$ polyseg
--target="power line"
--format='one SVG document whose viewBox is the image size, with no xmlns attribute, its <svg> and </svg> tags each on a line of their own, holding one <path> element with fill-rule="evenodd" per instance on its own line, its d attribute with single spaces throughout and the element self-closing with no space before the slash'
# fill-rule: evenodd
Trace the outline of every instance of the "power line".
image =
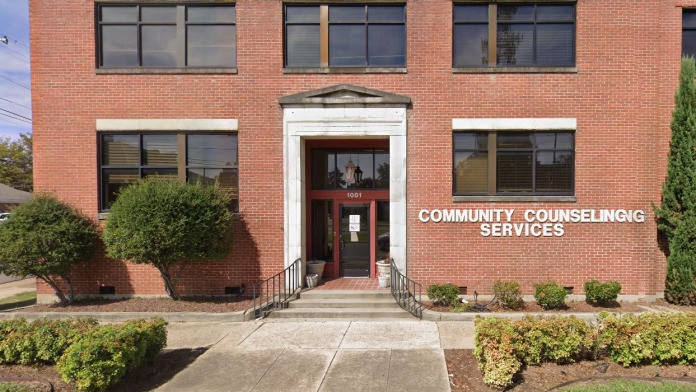
<svg viewBox="0 0 696 392">
<path fill-rule="evenodd" d="M 26 60 L 14 55 L 11 53 L 7 52 L 4 50 L 2 51 L 0 51 L 0 53 L 3 53 L 15 59 L 25 63 L 26 64 L 30 64 L 30 62 Z M 1 46 L 0 46 L 0 48 L 7 49 Z"/>
<path fill-rule="evenodd" d="M 31 90 L 31 88 L 24 85 L 12 79 L 1 74 L 0 73 L 0 78 L 2 78 L 11 82 L 15 84 L 28 90 Z"/>
<path fill-rule="evenodd" d="M 25 123 L 22 123 L 11 120 L 11 117 L 7 116 L 9 118 L 0 118 L 0 121 L 6 121 L 16 125 L 25 126 Z M 3 115 L 1 112 L 0 115 Z"/>
<path fill-rule="evenodd" d="M 26 47 L 26 48 L 30 49 L 31 48 L 27 45 L 21 42 L 13 37 L 5 35 L 6 38 L 12 39 L 13 42 L 22 46 Z"/>
<path fill-rule="evenodd" d="M 9 115 L 2 113 L 0 113 L 0 116 L 4 116 L 14 120 L 20 121 L 29 124 L 33 123 L 32 122 L 27 120 L 24 120 L 20 118 L 13 117 Z"/>
<path fill-rule="evenodd" d="M 23 105 L 18 103 L 11 100 L 0 97 L 0 101 L 1 100 L 12 103 L 13 104 L 26 108 L 31 110 L 31 107 L 29 106 Z"/>
<path fill-rule="evenodd" d="M 20 117 L 29 121 L 32 121 L 32 119 L 28 117 L 18 114 L 18 113 L 7 110 L 0 108 L 0 112 L 1 111 L 12 114 L 13 115 Z"/>
<path fill-rule="evenodd" d="M 29 60 L 29 57 L 25 55 L 25 54 L 18 51 L 13 50 L 6 46 L 3 46 L 3 48 L 20 56 L 28 60 Z"/>
</svg>

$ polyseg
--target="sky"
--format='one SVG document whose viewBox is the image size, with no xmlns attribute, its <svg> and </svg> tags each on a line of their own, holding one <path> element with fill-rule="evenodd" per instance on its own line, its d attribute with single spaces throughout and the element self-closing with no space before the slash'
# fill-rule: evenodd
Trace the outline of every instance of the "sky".
<svg viewBox="0 0 696 392">
<path fill-rule="evenodd" d="M 29 46 L 29 23 L 28 0 L 0 0 L 0 137 L 8 137 L 16 139 L 20 133 L 26 133 L 31 131 L 31 124 L 26 122 L 25 118 L 31 118 L 31 84 L 29 59 L 30 55 Z M 7 45 L 2 41 L 5 36 L 9 39 Z"/>
</svg>

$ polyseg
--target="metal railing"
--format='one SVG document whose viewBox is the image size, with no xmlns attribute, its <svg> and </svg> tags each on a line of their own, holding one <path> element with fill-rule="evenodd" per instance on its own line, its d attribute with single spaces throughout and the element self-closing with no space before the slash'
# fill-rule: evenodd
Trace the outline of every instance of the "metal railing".
<svg viewBox="0 0 696 392">
<path fill-rule="evenodd" d="M 391 285 L 391 292 L 393 297 L 400 307 L 415 316 L 422 320 L 423 305 L 421 301 L 422 295 L 422 285 L 403 275 L 396 266 L 393 259 L 391 259 L 390 267 Z"/>
<path fill-rule="evenodd" d="M 301 259 L 298 258 L 296 261 L 279 273 L 267 279 L 253 285 L 252 289 L 253 301 L 253 311 L 254 319 L 260 319 L 264 318 L 273 310 L 287 308 L 287 304 L 292 296 L 299 292 L 301 285 Z"/>
</svg>

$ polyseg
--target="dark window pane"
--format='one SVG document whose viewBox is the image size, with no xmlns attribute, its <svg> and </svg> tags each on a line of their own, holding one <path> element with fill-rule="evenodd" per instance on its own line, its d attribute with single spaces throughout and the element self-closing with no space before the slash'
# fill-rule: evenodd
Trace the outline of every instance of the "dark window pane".
<svg viewBox="0 0 696 392">
<path fill-rule="evenodd" d="M 530 133 L 513 132 L 507 133 L 501 133 L 503 132 L 497 134 L 497 148 L 516 148 L 529 149 L 533 148 L 532 139 L 532 134 Z"/>
<path fill-rule="evenodd" d="M 327 200 L 313 200 L 311 206 L 312 212 L 312 253 L 310 257 L 317 260 L 323 260 L 329 262 L 333 261 L 333 201 Z"/>
<path fill-rule="evenodd" d="M 206 6 L 187 6 L 187 22 L 212 23 L 235 23 L 236 19 L 236 11 L 234 6 Z"/>
<path fill-rule="evenodd" d="M 237 135 L 189 135 L 187 138 L 187 165 L 198 167 L 237 167 Z"/>
<path fill-rule="evenodd" d="M 557 133 L 556 136 L 556 148 L 559 149 L 565 149 L 570 150 L 574 149 L 573 140 L 573 134 L 569 132 L 565 132 L 563 133 Z"/>
<path fill-rule="evenodd" d="M 141 34 L 142 46 L 142 66 L 165 67 L 176 67 L 177 63 L 176 26 L 142 26 Z"/>
<path fill-rule="evenodd" d="M 177 169 L 143 169 L 142 172 L 144 178 L 148 177 L 163 180 L 178 180 L 178 174 Z"/>
<path fill-rule="evenodd" d="M 126 186 L 138 180 L 139 178 L 139 173 L 137 169 L 130 169 L 126 170 L 122 169 L 104 169 L 102 173 L 102 208 L 106 209 L 110 208 L 113 203 L 116 199 L 120 190 Z"/>
<path fill-rule="evenodd" d="M 366 17 L 365 12 L 365 6 L 329 6 L 329 22 L 364 22 Z"/>
<path fill-rule="evenodd" d="M 683 55 L 688 56 L 692 56 L 692 57 L 696 56 L 696 30 L 692 31 L 683 31 L 682 36 L 682 51 Z"/>
<path fill-rule="evenodd" d="M 487 66 L 489 61 L 488 54 L 489 37 L 488 36 L 488 24 L 458 24 L 454 26 L 454 66 Z"/>
<path fill-rule="evenodd" d="M 138 66 L 137 43 L 137 26 L 101 26 L 101 40 L 102 60 L 102 65 L 111 67 L 132 66 Z"/>
<path fill-rule="evenodd" d="M 356 162 L 355 160 L 356 168 L 356 181 L 354 185 L 355 188 L 374 188 L 375 183 L 373 175 L 374 177 L 373 152 L 363 153 L 355 154 Z"/>
<path fill-rule="evenodd" d="M 368 46 L 368 62 L 370 66 L 401 67 L 405 66 L 406 62 L 406 29 L 404 25 L 368 25 L 368 32 L 369 41 Z"/>
<path fill-rule="evenodd" d="M 320 29 L 319 25 L 287 25 L 286 35 L 287 55 L 287 67 L 318 67 L 320 64 Z"/>
<path fill-rule="evenodd" d="M 455 189 L 455 194 L 476 193 L 483 193 L 487 192 L 488 180 L 488 152 L 456 152 L 454 157 Z"/>
<path fill-rule="evenodd" d="M 497 49 L 498 65 L 526 66 L 533 65 L 533 51 L 534 47 L 533 42 L 533 25 L 522 25 L 498 24 L 497 29 Z"/>
<path fill-rule="evenodd" d="M 213 26 L 197 25 L 187 26 L 187 66 L 214 67 L 232 67 L 236 66 L 236 26 L 232 25 L 219 25 Z"/>
<path fill-rule="evenodd" d="M 696 28 L 696 11 L 692 10 L 684 10 L 683 13 L 683 28 Z"/>
<path fill-rule="evenodd" d="M 468 149 L 487 149 L 488 139 L 488 133 L 459 132 L 458 132 L 454 134 L 454 146 L 455 150 Z"/>
<path fill-rule="evenodd" d="M 537 5 L 537 22 L 574 22 L 574 15 L 575 5 Z"/>
<path fill-rule="evenodd" d="M 145 135 L 142 137 L 143 159 L 143 165 L 162 166 L 177 166 L 177 135 Z"/>
<path fill-rule="evenodd" d="M 155 6 L 141 6 L 141 20 L 144 22 L 159 22 L 176 23 L 176 7 L 170 6 L 171 7 Z"/>
<path fill-rule="evenodd" d="M 497 8 L 497 18 L 498 22 L 510 22 L 514 21 L 519 22 L 532 22 L 534 17 L 534 6 L 530 5 L 516 6 L 518 5 L 503 5 L 499 4 Z"/>
<path fill-rule="evenodd" d="M 335 155 L 326 150 L 318 149 L 312 150 L 312 165 L 311 169 L 312 177 L 312 189 L 331 189 L 336 187 L 335 182 Z"/>
<path fill-rule="evenodd" d="M 366 66 L 366 30 L 364 25 L 329 25 L 329 63 L 333 66 Z"/>
<path fill-rule="evenodd" d="M 382 189 L 389 189 L 390 180 L 390 173 L 389 154 L 387 151 L 377 150 L 375 154 L 375 188 Z"/>
<path fill-rule="evenodd" d="M 102 165 L 121 166 L 136 166 L 140 165 L 139 150 L 139 135 L 104 135 L 102 138 Z"/>
<path fill-rule="evenodd" d="M 238 182 L 238 169 L 189 169 L 187 172 L 187 181 L 190 183 L 199 183 L 205 185 L 212 186 L 216 185 L 226 192 L 232 200 L 232 209 L 237 212 L 238 208 L 238 201 L 239 197 Z"/>
<path fill-rule="evenodd" d="M 376 252 L 376 260 L 384 260 L 386 259 L 390 249 L 390 213 L 389 211 L 390 201 L 376 201 L 376 243 L 377 247 Z"/>
<path fill-rule="evenodd" d="M 537 149 L 556 149 L 556 133 L 535 133 L 534 138 L 535 144 Z"/>
<path fill-rule="evenodd" d="M 536 48 L 536 65 L 541 66 L 572 66 L 574 63 L 574 25 L 570 24 L 550 24 L 548 25 L 537 25 Z"/>
<path fill-rule="evenodd" d="M 488 22 L 488 5 L 454 5 L 454 13 L 453 17 L 455 22 Z"/>
<path fill-rule="evenodd" d="M 129 22 L 136 23 L 138 20 L 137 7 L 133 6 L 101 6 L 101 22 Z"/>
<path fill-rule="evenodd" d="M 405 22 L 405 6 L 374 6 L 370 5 L 368 8 L 368 21 L 373 22 Z"/>
<path fill-rule="evenodd" d="M 536 192 L 561 193 L 559 192 L 568 193 L 572 192 L 573 184 L 573 154 L 570 152 L 537 152 L 536 175 Z"/>
<path fill-rule="evenodd" d="M 320 6 L 286 6 L 286 22 L 296 22 L 319 23 L 320 21 Z"/>
<path fill-rule="evenodd" d="M 533 177 L 532 169 L 533 165 L 532 158 L 533 152 L 509 152 L 497 151 L 497 191 L 500 193 L 513 193 L 522 192 L 531 193 Z"/>
</svg>

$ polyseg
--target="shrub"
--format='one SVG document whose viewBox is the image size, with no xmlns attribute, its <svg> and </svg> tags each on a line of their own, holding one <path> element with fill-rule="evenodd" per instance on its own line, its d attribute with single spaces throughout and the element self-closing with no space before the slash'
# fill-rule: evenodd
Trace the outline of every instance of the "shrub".
<svg viewBox="0 0 696 392">
<path fill-rule="evenodd" d="M 474 354 L 477 360 L 479 369 L 482 371 L 485 383 L 490 386 L 502 389 L 512 385 L 514 377 L 520 370 L 522 365 L 515 352 L 515 342 L 520 339 L 510 319 L 496 318 L 497 317 L 483 318 L 477 316 L 475 326 L 475 347 Z"/>
<path fill-rule="evenodd" d="M 643 364 L 696 364 L 696 313 L 651 313 L 618 315 L 602 313 L 599 319 L 599 337 L 601 342 L 606 348 L 613 360 L 624 366 Z"/>
<path fill-rule="evenodd" d="M 520 309 L 523 305 L 523 301 L 519 283 L 515 281 L 504 281 L 498 280 L 494 282 L 493 290 L 495 298 L 501 307 L 514 310 Z"/>
<path fill-rule="evenodd" d="M 179 298 L 176 286 L 177 275 L 183 266 L 194 261 L 218 259 L 227 255 L 231 241 L 231 229 L 232 215 L 229 208 L 231 201 L 217 186 L 205 186 L 201 184 L 187 184 L 172 180 L 151 179 L 139 181 L 123 189 L 113 205 L 105 226 L 103 238 L 109 257 L 127 260 L 141 264 L 150 264 L 158 269 L 163 280 L 165 288 L 169 296 L 175 299 Z"/>
<path fill-rule="evenodd" d="M 57 363 L 57 368 L 63 379 L 67 382 L 74 382 L 79 391 L 91 390 L 101 391 L 118 382 L 128 371 L 145 362 L 152 361 L 157 354 L 166 344 L 166 322 L 160 318 L 149 321 L 141 321 L 129 322 L 122 326 L 110 325 L 96 329 L 88 333 L 69 347 Z"/>
<path fill-rule="evenodd" d="M 584 284 L 584 289 L 586 296 L 586 301 L 591 304 L 600 305 L 605 305 L 616 302 L 618 296 L 621 291 L 621 286 L 619 282 L 613 281 L 608 281 L 603 283 L 593 279 Z"/>
<path fill-rule="evenodd" d="M 548 283 L 536 284 L 535 287 L 535 297 L 540 306 L 544 309 L 554 309 L 563 307 L 565 303 L 565 300 L 568 294 L 566 289 L 554 282 L 546 282 Z"/>
<path fill-rule="evenodd" d="M 681 304 L 696 304 L 696 266 L 694 262 L 696 258 L 696 206 L 694 202 L 696 194 L 696 157 L 693 153 L 693 147 L 696 142 L 696 84 L 694 80 L 696 73 L 696 66 L 693 58 L 683 58 L 678 89 L 675 96 L 675 105 L 671 127 L 671 141 L 668 162 L 667 178 L 663 185 L 661 207 L 653 207 L 658 218 L 658 228 L 665 234 L 669 244 L 669 251 L 665 287 L 665 297 L 669 302 Z"/>
<path fill-rule="evenodd" d="M 96 249 L 98 235 L 93 223 L 72 207 L 48 195 L 38 195 L 13 210 L 12 218 L 0 226 L 0 271 L 9 275 L 24 276 L 33 275 L 42 280 L 52 287 L 62 304 L 70 303 L 73 299 L 72 284 L 68 276 L 71 266 L 90 260 Z M 61 281 L 67 287 L 67 294 L 62 290 Z"/>
<path fill-rule="evenodd" d="M 433 284 L 427 287 L 426 292 L 429 298 L 434 301 L 435 305 L 450 306 L 456 307 L 460 302 L 458 295 L 459 293 L 459 288 L 453 284 L 449 283 L 444 284 Z"/>
</svg>

